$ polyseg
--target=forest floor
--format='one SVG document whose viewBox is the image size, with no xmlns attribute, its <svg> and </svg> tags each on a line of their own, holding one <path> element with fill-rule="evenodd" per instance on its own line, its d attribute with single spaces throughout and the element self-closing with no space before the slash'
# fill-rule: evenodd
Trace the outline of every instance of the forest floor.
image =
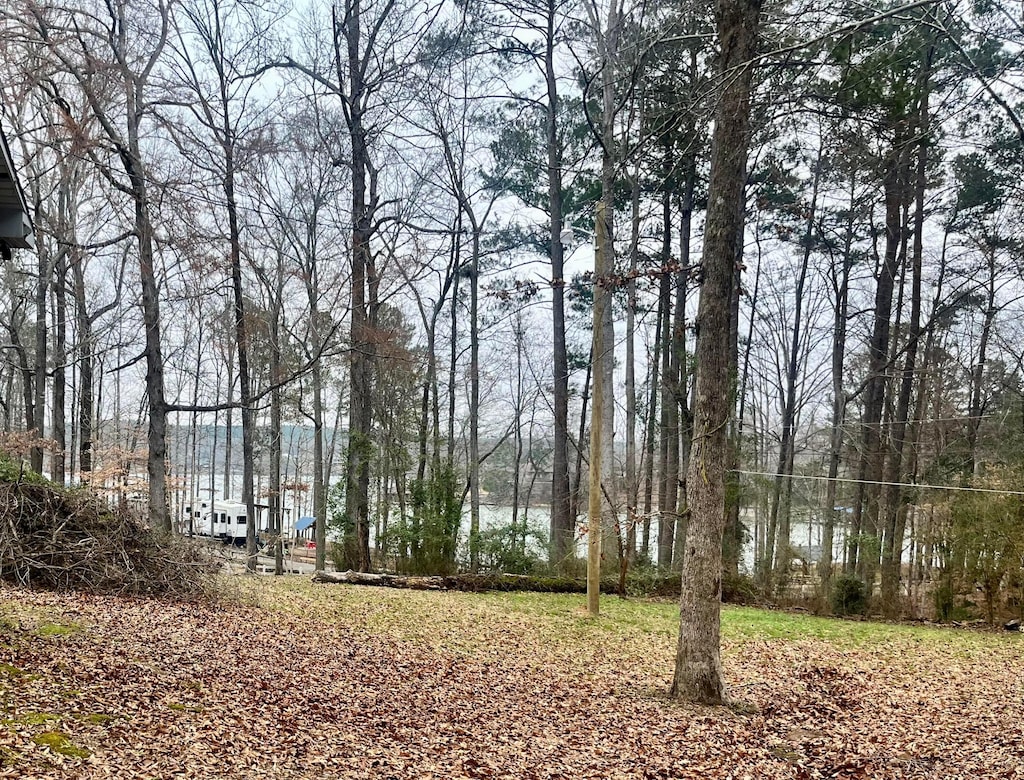
<svg viewBox="0 0 1024 780">
<path fill-rule="evenodd" d="M 281 778 L 563 779 L 603 778 L 1024 778 L 1023 635 L 853 622 L 730 607 L 723 612 L 723 663 L 734 706 L 722 709 L 684 706 L 667 699 L 677 629 L 674 604 L 604 598 L 599 620 L 584 617 L 581 596 L 415 592 L 237 576 L 232 598 L 213 606 L 0 589 L 0 692 L 5 707 L 0 724 L 0 778 Z"/>
</svg>

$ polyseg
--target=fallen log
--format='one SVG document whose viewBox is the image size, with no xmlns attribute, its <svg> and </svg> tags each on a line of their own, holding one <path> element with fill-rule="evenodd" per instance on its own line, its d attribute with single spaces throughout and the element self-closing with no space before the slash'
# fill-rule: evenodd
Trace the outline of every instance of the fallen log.
<svg viewBox="0 0 1024 780">
<path fill-rule="evenodd" d="M 426 576 L 366 573 L 349 570 L 344 572 L 334 572 L 316 571 L 312 579 L 313 583 L 362 585 L 421 590 L 449 590 L 469 592 L 498 591 L 526 591 L 560 593 L 586 593 L 586 582 L 569 578 L 549 577 L 495 573 Z M 617 583 L 614 579 L 602 580 L 601 591 L 607 593 L 617 593 Z"/>
</svg>

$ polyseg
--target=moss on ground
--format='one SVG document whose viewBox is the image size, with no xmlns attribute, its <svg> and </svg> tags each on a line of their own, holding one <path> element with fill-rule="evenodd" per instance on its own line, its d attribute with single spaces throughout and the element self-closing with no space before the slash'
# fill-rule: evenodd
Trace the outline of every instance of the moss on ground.
<svg viewBox="0 0 1024 780">
<path fill-rule="evenodd" d="M 74 744 L 67 735 L 59 731 L 46 731 L 35 735 L 31 738 L 34 743 L 48 749 L 54 753 L 71 758 L 89 758 L 91 752 Z"/>
<path fill-rule="evenodd" d="M 44 623 L 37 627 L 35 632 L 38 636 L 46 638 L 51 637 L 66 636 L 78 633 L 82 630 L 82 626 L 75 623 Z"/>
</svg>

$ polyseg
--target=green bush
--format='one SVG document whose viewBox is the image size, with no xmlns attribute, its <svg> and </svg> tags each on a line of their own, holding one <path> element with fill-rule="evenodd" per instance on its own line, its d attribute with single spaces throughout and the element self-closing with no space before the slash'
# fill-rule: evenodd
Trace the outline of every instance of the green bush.
<svg viewBox="0 0 1024 780">
<path fill-rule="evenodd" d="M 723 576 L 722 585 L 722 602 L 726 603 L 746 605 L 759 603 L 758 588 L 752 577 L 744 574 L 728 575 Z"/>
<path fill-rule="evenodd" d="M 408 550 L 408 567 L 410 572 L 418 574 L 450 574 L 457 570 L 456 556 L 462 513 L 461 493 L 455 471 L 451 463 L 446 461 L 432 471 L 425 480 L 413 480 L 410 484 L 412 514 L 396 531 L 401 530 L 398 540 L 403 551 Z"/>
<path fill-rule="evenodd" d="M 861 580 L 853 576 L 845 575 L 840 577 L 834 582 L 830 597 L 830 604 L 833 613 L 837 615 L 856 615 L 864 614 L 867 610 L 867 588 Z"/>
<path fill-rule="evenodd" d="M 628 596 L 643 597 L 649 597 L 678 598 L 681 586 L 681 573 L 665 570 L 655 566 L 638 563 L 629 569 L 626 579 L 626 592 Z"/>
<path fill-rule="evenodd" d="M 33 471 L 19 458 L 12 457 L 0 450 L 0 480 L 12 483 L 25 483 L 44 486 L 52 484 L 45 477 Z"/>
<path fill-rule="evenodd" d="M 933 595 L 935 609 L 936 619 L 943 622 L 948 622 L 953 618 L 954 608 L 954 594 L 952 586 L 949 582 L 945 582 L 936 589 Z"/>
<path fill-rule="evenodd" d="M 544 534 L 536 529 L 516 523 L 487 529 L 481 532 L 478 539 L 481 569 L 488 571 L 493 571 L 511 574 L 534 574 L 546 571 L 546 563 L 541 552 L 547 548 L 547 540 Z"/>
</svg>

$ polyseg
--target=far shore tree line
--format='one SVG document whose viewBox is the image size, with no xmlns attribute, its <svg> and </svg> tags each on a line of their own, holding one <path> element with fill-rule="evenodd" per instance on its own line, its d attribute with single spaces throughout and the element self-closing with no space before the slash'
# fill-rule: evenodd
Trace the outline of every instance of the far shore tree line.
<svg viewBox="0 0 1024 780">
<path fill-rule="evenodd" d="M 357 0 L 292 8 L 271 0 L 10 0 L 0 11 L 1 116 L 34 218 L 36 251 L 5 251 L 0 276 L 0 445 L 58 483 L 143 493 L 148 524 L 170 532 L 183 499 L 216 492 L 247 504 L 249 564 L 255 566 L 258 503 L 277 542 L 285 529 L 282 500 L 299 492 L 316 520 L 316 566 L 325 568 L 329 525 L 338 530 L 338 565 L 360 571 L 393 565 L 422 573 L 494 567 L 582 572 L 577 546 L 600 530 L 606 570 L 681 572 L 684 624 L 705 636 L 716 616 L 721 580 L 781 600 L 808 586 L 823 606 L 854 590 L 888 618 L 922 609 L 947 618 L 975 605 L 992 615 L 1021 603 L 1024 580 L 1024 245 L 1021 238 L 1024 126 L 1019 108 L 1024 30 L 1008 6 L 945 1 L 828 6 L 736 0 L 707 4 L 589 0 L 480 0 L 470 3 Z M 481 519 L 487 479 L 499 481 L 512 512 L 499 529 Z M 716 657 L 690 657 L 703 679 L 678 683 L 713 701 Z M 549 507 L 542 529 L 528 510 L 540 493 Z M 806 546 L 793 529 L 810 518 L 817 530 Z"/>
</svg>

